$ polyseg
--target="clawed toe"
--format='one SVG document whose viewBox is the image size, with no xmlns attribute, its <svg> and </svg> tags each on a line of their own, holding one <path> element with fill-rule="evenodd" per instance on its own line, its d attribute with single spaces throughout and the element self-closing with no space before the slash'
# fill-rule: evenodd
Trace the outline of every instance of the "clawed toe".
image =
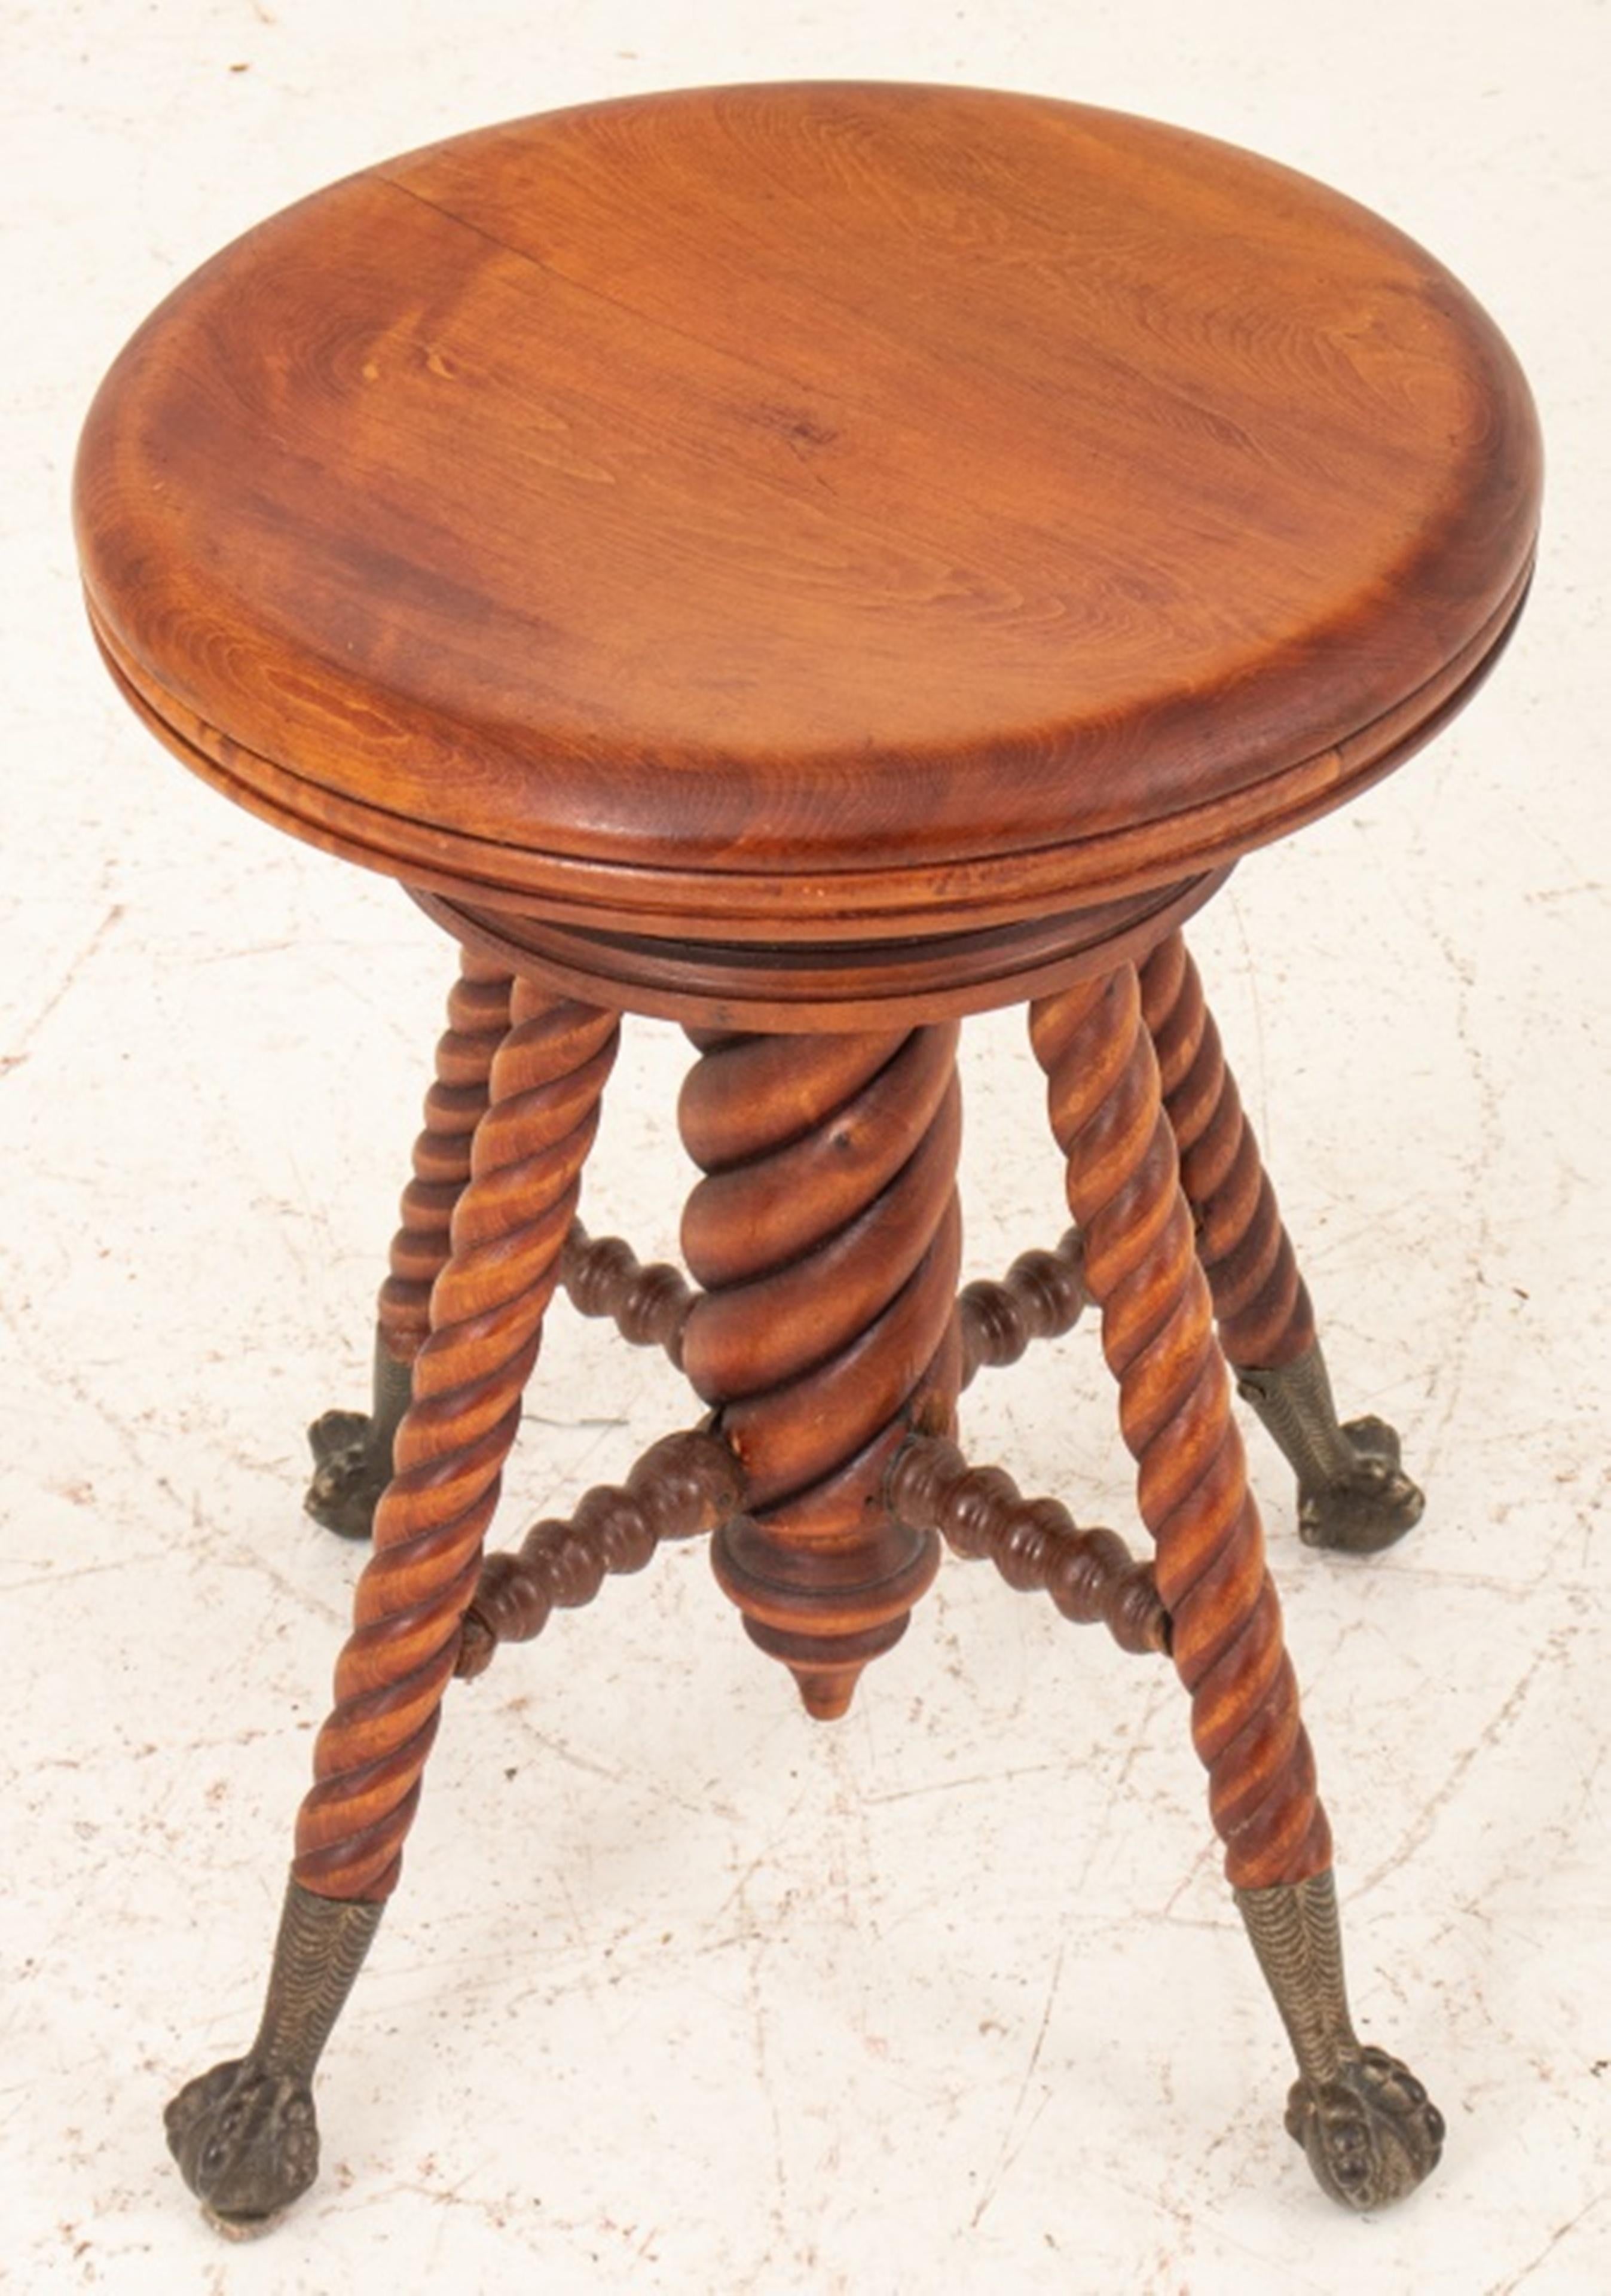
<svg viewBox="0 0 1611 2296">
<path fill-rule="evenodd" d="M 1239 1390 L 1255 1409 L 1297 1475 L 1300 1536 L 1311 1546 L 1359 1554 L 1378 1552 L 1401 1538 L 1420 1519 L 1424 1507 L 1424 1495 L 1401 1468 L 1399 1438 L 1391 1425 L 1370 1415 L 1339 1425 L 1321 1349 L 1317 1342 L 1292 1361 L 1277 1368 L 1241 1370 Z"/>
<path fill-rule="evenodd" d="M 365 1539 L 372 1535 L 374 1511 L 390 1477 L 389 1444 L 382 1456 L 373 1439 L 372 1418 L 362 1413 L 336 1410 L 325 1413 L 308 1428 L 308 1439 L 316 1466 L 304 1501 L 306 1512 L 324 1527 L 345 1538 Z"/>
<path fill-rule="evenodd" d="M 186 2085 L 167 2106 L 165 2116 L 168 2144 L 185 2181 L 219 2229 L 239 2238 L 259 2231 L 315 2182 L 318 2163 L 318 2135 L 311 2091 L 304 2082 L 270 2072 L 254 2058 L 224 2062 Z"/>
<path fill-rule="evenodd" d="M 1445 2133 L 1443 2120 L 1420 2083 L 1402 2062 L 1379 2048 L 1365 2046 L 1345 2063 L 1335 2079 L 1319 2085 L 1299 2080 L 1290 2093 L 1286 2119 L 1288 2130 L 1303 2147 L 1318 2182 L 1330 2196 L 1359 2212 L 1382 2208 L 1412 2192 L 1438 2163 Z"/>
<path fill-rule="evenodd" d="M 1402 1537 L 1419 1520 L 1424 1509 L 1424 1494 L 1400 1466 L 1400 1439 L 1393 1428 L 1377 1417 L 1364 1417 L 1348 1423 L 1339 1431 L 1353 1456 L 1324 1481 L 1300 1488 L 1299 1524 L 1301 1538 L 1308 1546 L 1353 1553 L 1378 1553 Z"/>
</svg>

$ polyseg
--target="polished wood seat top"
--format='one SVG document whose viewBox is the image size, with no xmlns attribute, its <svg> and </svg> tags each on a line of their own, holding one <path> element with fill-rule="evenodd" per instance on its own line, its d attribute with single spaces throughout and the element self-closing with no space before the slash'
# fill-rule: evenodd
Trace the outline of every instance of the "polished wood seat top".
<svg viewBox="0 0 1611 2296">
<path fill-rule="evenodd" d="M 513 122 L 371 168 L 303 201 L 231 245 L 169 297 L 112 367 L 86 429 L 77 488 L 82 557 L 95 631 L 131 695 L 188 761 L 284 826 L 429 889 L 601 928 L 826 939 L 987 925 L 1180 881 L 1282 832 L 1386 768 L 1451 711 L 1506 633 L 1525 587 L 1537 520 L 1540 452 L 1526 385 L 1499 332 L 1448 272 L 1386 224 L 1315 183 L 1225 145 L 1118 114 L 1018 95 L 890 85 L 801 84 L 656 95 Z"/>
</svg>

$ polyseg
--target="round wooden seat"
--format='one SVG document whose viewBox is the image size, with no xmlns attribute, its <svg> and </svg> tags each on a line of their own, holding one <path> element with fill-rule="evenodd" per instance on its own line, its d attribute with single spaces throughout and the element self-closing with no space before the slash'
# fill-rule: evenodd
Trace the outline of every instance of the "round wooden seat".
<svg viewBox="0 0 1611 2296">
<path fill-rule="evenodd" d="M 455 926 L 489 908 L 536 921 L 520 940 L 596 993 L 682 1013 L 753 976 L 765 1013 L 892 997 L 935 1012 L 1002 1002 L 1203 898 L 1230 860 L 1345 798 L 1437 726 L 1501 644 L 1527 583 L 1541 464 L 1527 388 L 1500 334 L 1446 270 L 1387 225 L 1313 182 L 1220 144 L 1124 116 L 1037 98 L 933 87 L 804 83 L 656 95 L 537 118 L 460 138 L 351 177 L 251 231 L 181 286 L 132 341 L 96 401 L 78 468 L 79 526 L 94 626 L 131 696 L 190 764 L 283 827 L 446 898 Z M 884 938 L 935 953 L 861 961 Z"/>
</svg>

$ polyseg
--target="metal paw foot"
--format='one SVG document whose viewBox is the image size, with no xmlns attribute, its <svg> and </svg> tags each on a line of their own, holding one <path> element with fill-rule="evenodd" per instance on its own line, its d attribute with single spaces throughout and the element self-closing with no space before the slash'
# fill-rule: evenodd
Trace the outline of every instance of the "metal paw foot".
<svg viewBox="0 0 1611 2296">
<path fill-rule="evenodd" d="M 1336 2078 L 1318 2085 L 1301 2079 L 1290 2091 L 1286 2117 L 1288 2132 L 1303 2146 L 1317 2181 L 1330 2197 L 1360 2212 L 1378 2209 L 1407 2195 L 1433 2170 L 1441 2157 L 1445 2130 L 1443 2117 L 1428 2099 L 1426 2089 L 1401 2062 L 1377 2047 L 1366 2046 L 1343 2065 Z"/>
<path fill-rule="evenodd" d="M 1401 1469 L 1399 1435 L 1386 1423 L 1371 1415 L 1339 1425 L 1323 1356 L 1318 1342 L 1287 1365 L 1267 1369 L 1241 1369 L 1238 1390 L 1252 1406 L 1297 1476 L 1300 1537 L 1310 1546 L 1361 1554 L 1378 1552 L 1403 1536 L 1420 1518 L 1425 1505 L 1422 1492 Z"/>
<path fill-rule="evenodd" d="M 1288 2095 L 1286 2128 L 1303 2147 L 1317 2181 L 1330 2197 L 1354 2210 L 1378 2210 L 1408 2194 L 1433 2170 L 1441 2157 L 1445 2124 L 1421 2085 L 1402 2063 L 1378 2046 L 1361 2043 L 1352 2027 L 1344 1980 L 1341 1939 L 1333 1874 L 1328 1868 L 1300 1882 L 1237 1892 L 1237 1902 L 1295 2053 L 1300 2076 Z"/>
<path fill-rule="evenodd" d="M 1396 1541 L 1419 1521 L 1425 1507 L 1424 1493 L 1400 1468 L 1400 1439 L 1394 1429 L 1378 1417 L 1369 1416 L 1345 1423 L 1338 1431 L 1352 1455 L 1350 1462 L 1334 1471 L 1323 1483 L 1300 1485 L 1298 1521 L 1301 1538 L 1307 1546 L 1353 1553 L 1377 1553 Z"/>
<path fill-rule="evenodd" d="M 274 2218 L 311 2185 L 317 2173 L 319 2145 L 314 2103 L 308 2085 L 286 2074 L 272 2074 L 257 2057 L 224 2062 L 186 2085 L 165 2108 L 168 2143 L 187 2183 L 217 2227 L 231 2237 L 247 2238 L 267 2229 Z"/>
<path fill-rule="evenodd" d="M 375 1510 L 392 1476 L 393 1440 L 411 1399 L 412 1363 L 397 1359 L 378 1337 L 373 1365 L 372 1411 L 368 1414 L 339 1410 L 326 1412 L 307 1429 L 316 1469 L 305 1498 L 306 1511 L 325 1528 L 351 1539 L 368 1539 L 372 1534 Z"/>
<path fill-rule="evenodd" d="M 306 1512 L 323 1527 L 350 1539 L 367 1539 L 372 1534 L 374 1511 L 392 1473 L 389 1438 L 383 1449 L 375 1440 L 370 1414 L 332 1409 L 310 1424 L 307 1437 L 316 1466 L 304 1501 Z"/>
</svg>

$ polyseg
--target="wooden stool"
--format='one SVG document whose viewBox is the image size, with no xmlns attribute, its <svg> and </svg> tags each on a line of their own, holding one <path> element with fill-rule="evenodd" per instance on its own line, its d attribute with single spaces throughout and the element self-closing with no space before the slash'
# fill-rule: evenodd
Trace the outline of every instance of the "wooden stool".
<svg viewBox="0 0 1611 2296">
<path fill-rule="evenodd" d="M 1442 2120 L 1402 2065 L 1354 2037 L 1345 2000 L 1329 1833 L 1230 1403 L 1228 1365 L 1297 1473 L 1304 1538 L 1357 1550 L 1386 1546 L 1421 1511 L 1387 1426 L 1337 1421 L 1307 1296 L 1179 929 L 1236 862 L 1393 768 L 1460 708 L 1514 627 L 1530 576 L 1541 460 L 1527 389 L 1501 335 L 1446 271 L 1371 214 L 1288 170 L 1180 131 L 1070 104 L 956 89 L 817 84 L 653 95 L 494 127 L 356 175 L 250 232 L 176 290 L 119 358 L 86 424 L 76 499 L 94 629 L 126 698 L 187 765 L 276 825 L 399 879 L 464 950 L 380 1306 L 373 1412 L 317 1423 L 314 1513 L 373 1542 L 304 1808 L 262 2028 L 249 2054 L 186 2087 L 168 2114 L 183 2172 L 226 2230 L 259 2224 L 315 2177 L 314 2068 L 394 1885 L 446 1687 L 672 1538 L 702 1531 L 751 1638 L 789 1667 L 814 1716 L 843 1714 L 863 1667 L 900 1636 L 946 1541 L 1179 1671 L 1230 1879 L 1298 2062 L 1287 2120 L 1328 2191 L 1362 2210 L 1408 2193 L 1438 2158 Z M 704 1415 L 513 1554 L 482 1554 L 549 1299 L 559 1285 L 683 1365 Z M 1096 1304 L 1153 1562 L 957 1449 L 955 1403 L 971 1374 L 1071 1324 Z M 958 1019 L 1025 1000 L 1076 1228 L 960 1299 Z M 682 1229 L 691 1283 L 579 1226 L 578 1188 L 624 1011 L 674 1017 L 698 1047 L 679 1117 L 699 1179 Z"/>
</svg>

